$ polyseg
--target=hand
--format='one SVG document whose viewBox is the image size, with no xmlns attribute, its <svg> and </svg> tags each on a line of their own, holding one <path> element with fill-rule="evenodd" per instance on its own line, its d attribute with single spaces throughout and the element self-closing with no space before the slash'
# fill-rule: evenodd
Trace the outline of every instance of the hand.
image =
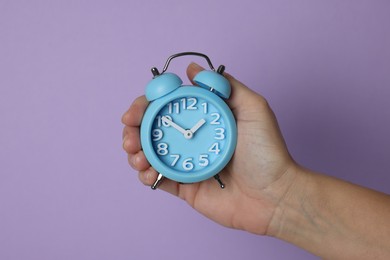
<svg viewBox="0 0 390 260">
<path fill-rule="evenodd" d="M 288 152 L 274 115 L 264 98 L 251 90 L 231 76 L 225 73 L 232 87 L 232 95 L 227 102 L 233 112 L 237 122 L 238 132 L 238 139 L 235 153 L 231 161 L 219 174 L 226 186 L 223 191 L 213 178 L 199 183 L 191 184 L 179 184 L 166 178 L 158 188 L 180 197 L 185 200 L 194 208 L 209 218 L 223 225 L 234 228 L 246 230 L 253 233 L 266 234 L 275 210 L 288 192 L 289 187 L 293 184 L 297 166 L 290 156 Z M 128 110 L 123 116 L 122 121 L 125 125 L 123 133 L 123 146 L 128 155 L 129 164 L 138 171 L 141 182 L 149 186 L 154 183 L 158 174 L 149 164 L 141 148 L 139 128 L 144 112 L 149 104 L 143 96 L 136 99 Z M 187 74 L 190 80 L 204 68 L 192 63 L 187 69 Z M 204 124 L 201 119 L 190 131 L 195 132 Z M 174 126 L 170 120 L 164 121 Z"/>
<path fill-rule="evenodd" d="M 194 208 L 209 218 L 223 225 L 259 234 L 268 234 L 292 243 L 326 259 L 340 258 L 345 259 L 390 259 L 390 229 L 388 223 L 390 216 L 390 196 L 340 180 L 319 174 L 301 167 L 294 162 L 287 150 L 274 115 L 264 98 L 251 90 L 228 74 L 224 73 L 232 87 L 232 97 L 227 101 L 237 121 L 238 137 L 236 151 L 229 164 L 219 173 L 227 187 L 222 191 L 213 178 L 199 183 L 191 184 L 181 184 L 165 179 L 159 188 L 182 198 Z M 154 184 L 157 174 L 147 161 L 141 149 L 139 127 L 148 103 L 144 97 L 138 97 L 121 119 L 125 126 L 123 133 L 123 146 L 127 153 L 130 165 L 138 171 L 141 182 L 147 185 Z M 192 63 L 186 71 L 191 80 L 202 68 Z M 185 130 L 194 133 L 205 123 L 201 120 L 190 130 Z"/>
</svg>

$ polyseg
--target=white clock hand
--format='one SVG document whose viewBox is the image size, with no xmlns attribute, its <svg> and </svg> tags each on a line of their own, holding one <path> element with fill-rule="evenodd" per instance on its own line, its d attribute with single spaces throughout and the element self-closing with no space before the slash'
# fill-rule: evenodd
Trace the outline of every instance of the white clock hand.
<svg viewBox="0 0 390 260">
<path fill-rule="evenodd" d="M 193 134 L 202 126 L 206 123 L 206 120 L 204 119 L 202 119 L 198 121 L 190 130 L 192 133 Z"/>
<path fill-rule="evenodd" d="M 192 131 L 190 130 L 186 130 L 180 126 L 175 123 L 171 120 L 165 116 L 164 116 L 161 118 L 163 122 L 164 122 L 170 126 L 171 126 L 177 130 L 181 133 L 183 134 L 186 139 L 191 139 L 193 135 Z"/>
<path fill-rule="evenodd" d="M 170 126 L 171 126 L 180 132 L 180 133 L 185 134 L 186 132 L 186 130 L 175 123 L 167 117 L 165 116 L 163 116 L 162 119 L 162 121 L 169 125 Z"/>
</svg>

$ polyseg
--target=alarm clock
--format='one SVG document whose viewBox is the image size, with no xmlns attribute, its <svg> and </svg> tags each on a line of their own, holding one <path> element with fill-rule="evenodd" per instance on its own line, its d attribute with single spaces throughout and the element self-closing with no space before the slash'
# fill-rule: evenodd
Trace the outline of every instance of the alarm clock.
<svg viewBox="0 0 390 260">
<path fill-rule="evenodd" d="M 150 102 L 142 119 L 140 132 L 142 149 L 147 159 L 151 165 L 159 174 L 151 188 L 156 189 L 163 179 L 167 178 L 180 183 L 193 183 L 200 182 L 213 177 L 217 180 L 221 188 L 225 187 L 218 174 L 230 161 L 236 148 L 237 136 L 237 129 L 235 119 L 225 100 L 229 98 L 231 91 L 230 83 L 223 75 L 225 67 L 221 65 L 216 71 L 208 57 L 202 53 L 192 52 L 182 52 L 169 57 L 161 73 L 154 66 L 151 70 L 154 78 L 146 85 L 146 99 Z M 211 70 L 204 70 L 198 73 L 194 78 L 195 85 L 183 85 L 183 81 L 174 73 L 166 72 L 172 59 L 188 55 L 193 55 L 205 58 Z"/>
</svg>

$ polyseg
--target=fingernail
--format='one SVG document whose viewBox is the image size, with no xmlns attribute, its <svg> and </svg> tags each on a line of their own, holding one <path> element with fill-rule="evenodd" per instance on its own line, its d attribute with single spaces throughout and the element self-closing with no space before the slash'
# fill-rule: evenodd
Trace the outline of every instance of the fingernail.
<svg viewBox="0 0 390 260">
<path fill-rule="evenodd" d="M 129 147 L 130 147 L 131 143 L 129 139 L 130 138 L 126 138 L 128 137 L 126 136 L 123 141 L 123 147 L 125 151 L 128 151 Z"/>
<path fill-rule="evenodd" d="M 124 125 L 126 120 L 127 114 L 127 113 L 126 113 L 122 115 L 121 120 L 121 121 Z"/>
<path fill-rule="evenodd" d="M 139 175 L 140 179 L 143 184 L 148 185 L 152 184 L 155 181 L 151 178 L 153 177 L 152 171 L 151 173 L 150 169 L 148 169 L 146 170 Z"/>
<path fill-rule="evenodd" d="M 132 158 L 132 163 L 135 168 L 137 167 L 137 155 L 134 155 Z"/>
<path fill-rule="evenodd" d="M 128 136 L 124 136 L 122 142 L 122 146 L 125 151 L 126 151 L 126 144 L 127 138 L 126 137 Z"/>
</svg>

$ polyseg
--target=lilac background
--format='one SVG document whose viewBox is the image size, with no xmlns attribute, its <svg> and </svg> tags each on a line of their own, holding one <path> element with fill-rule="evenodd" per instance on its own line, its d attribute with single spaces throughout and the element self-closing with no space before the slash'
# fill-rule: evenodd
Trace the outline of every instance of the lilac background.
<svg viewBox="0 0 390 260">
<path fill-rule="evenodd" d="M 151 78 L 150 67 L 155 66 L 161 68 L 169 55 L 182 51 L 199 51 L 208 54 L 215 65 L 225 64 L 228 71 L 266 97 L 274 109 L 291 152 L 296 160 L 310 168 L 386 192 L 390 192 L 389 168 L 390 132 L 390 3 L 386 1 L 171 1 L 0 1 L 0 259 L 151 259 L 155 257 L 163 259 L 317 259 L 310 254 L 284 242 L 224 228 L 204 218 L 181 201 L 160 191 L 154 192 L 139 183 L 136 173 L 129 168 L 122 146 L 120 117 L 134 99 L 143 93 L 145 84 Z M 173 63 L 171 71 L 184 75 L 185 66 L 193 60 L 203 64 L 203 60 L 184 58 Z"/>
</svg>

